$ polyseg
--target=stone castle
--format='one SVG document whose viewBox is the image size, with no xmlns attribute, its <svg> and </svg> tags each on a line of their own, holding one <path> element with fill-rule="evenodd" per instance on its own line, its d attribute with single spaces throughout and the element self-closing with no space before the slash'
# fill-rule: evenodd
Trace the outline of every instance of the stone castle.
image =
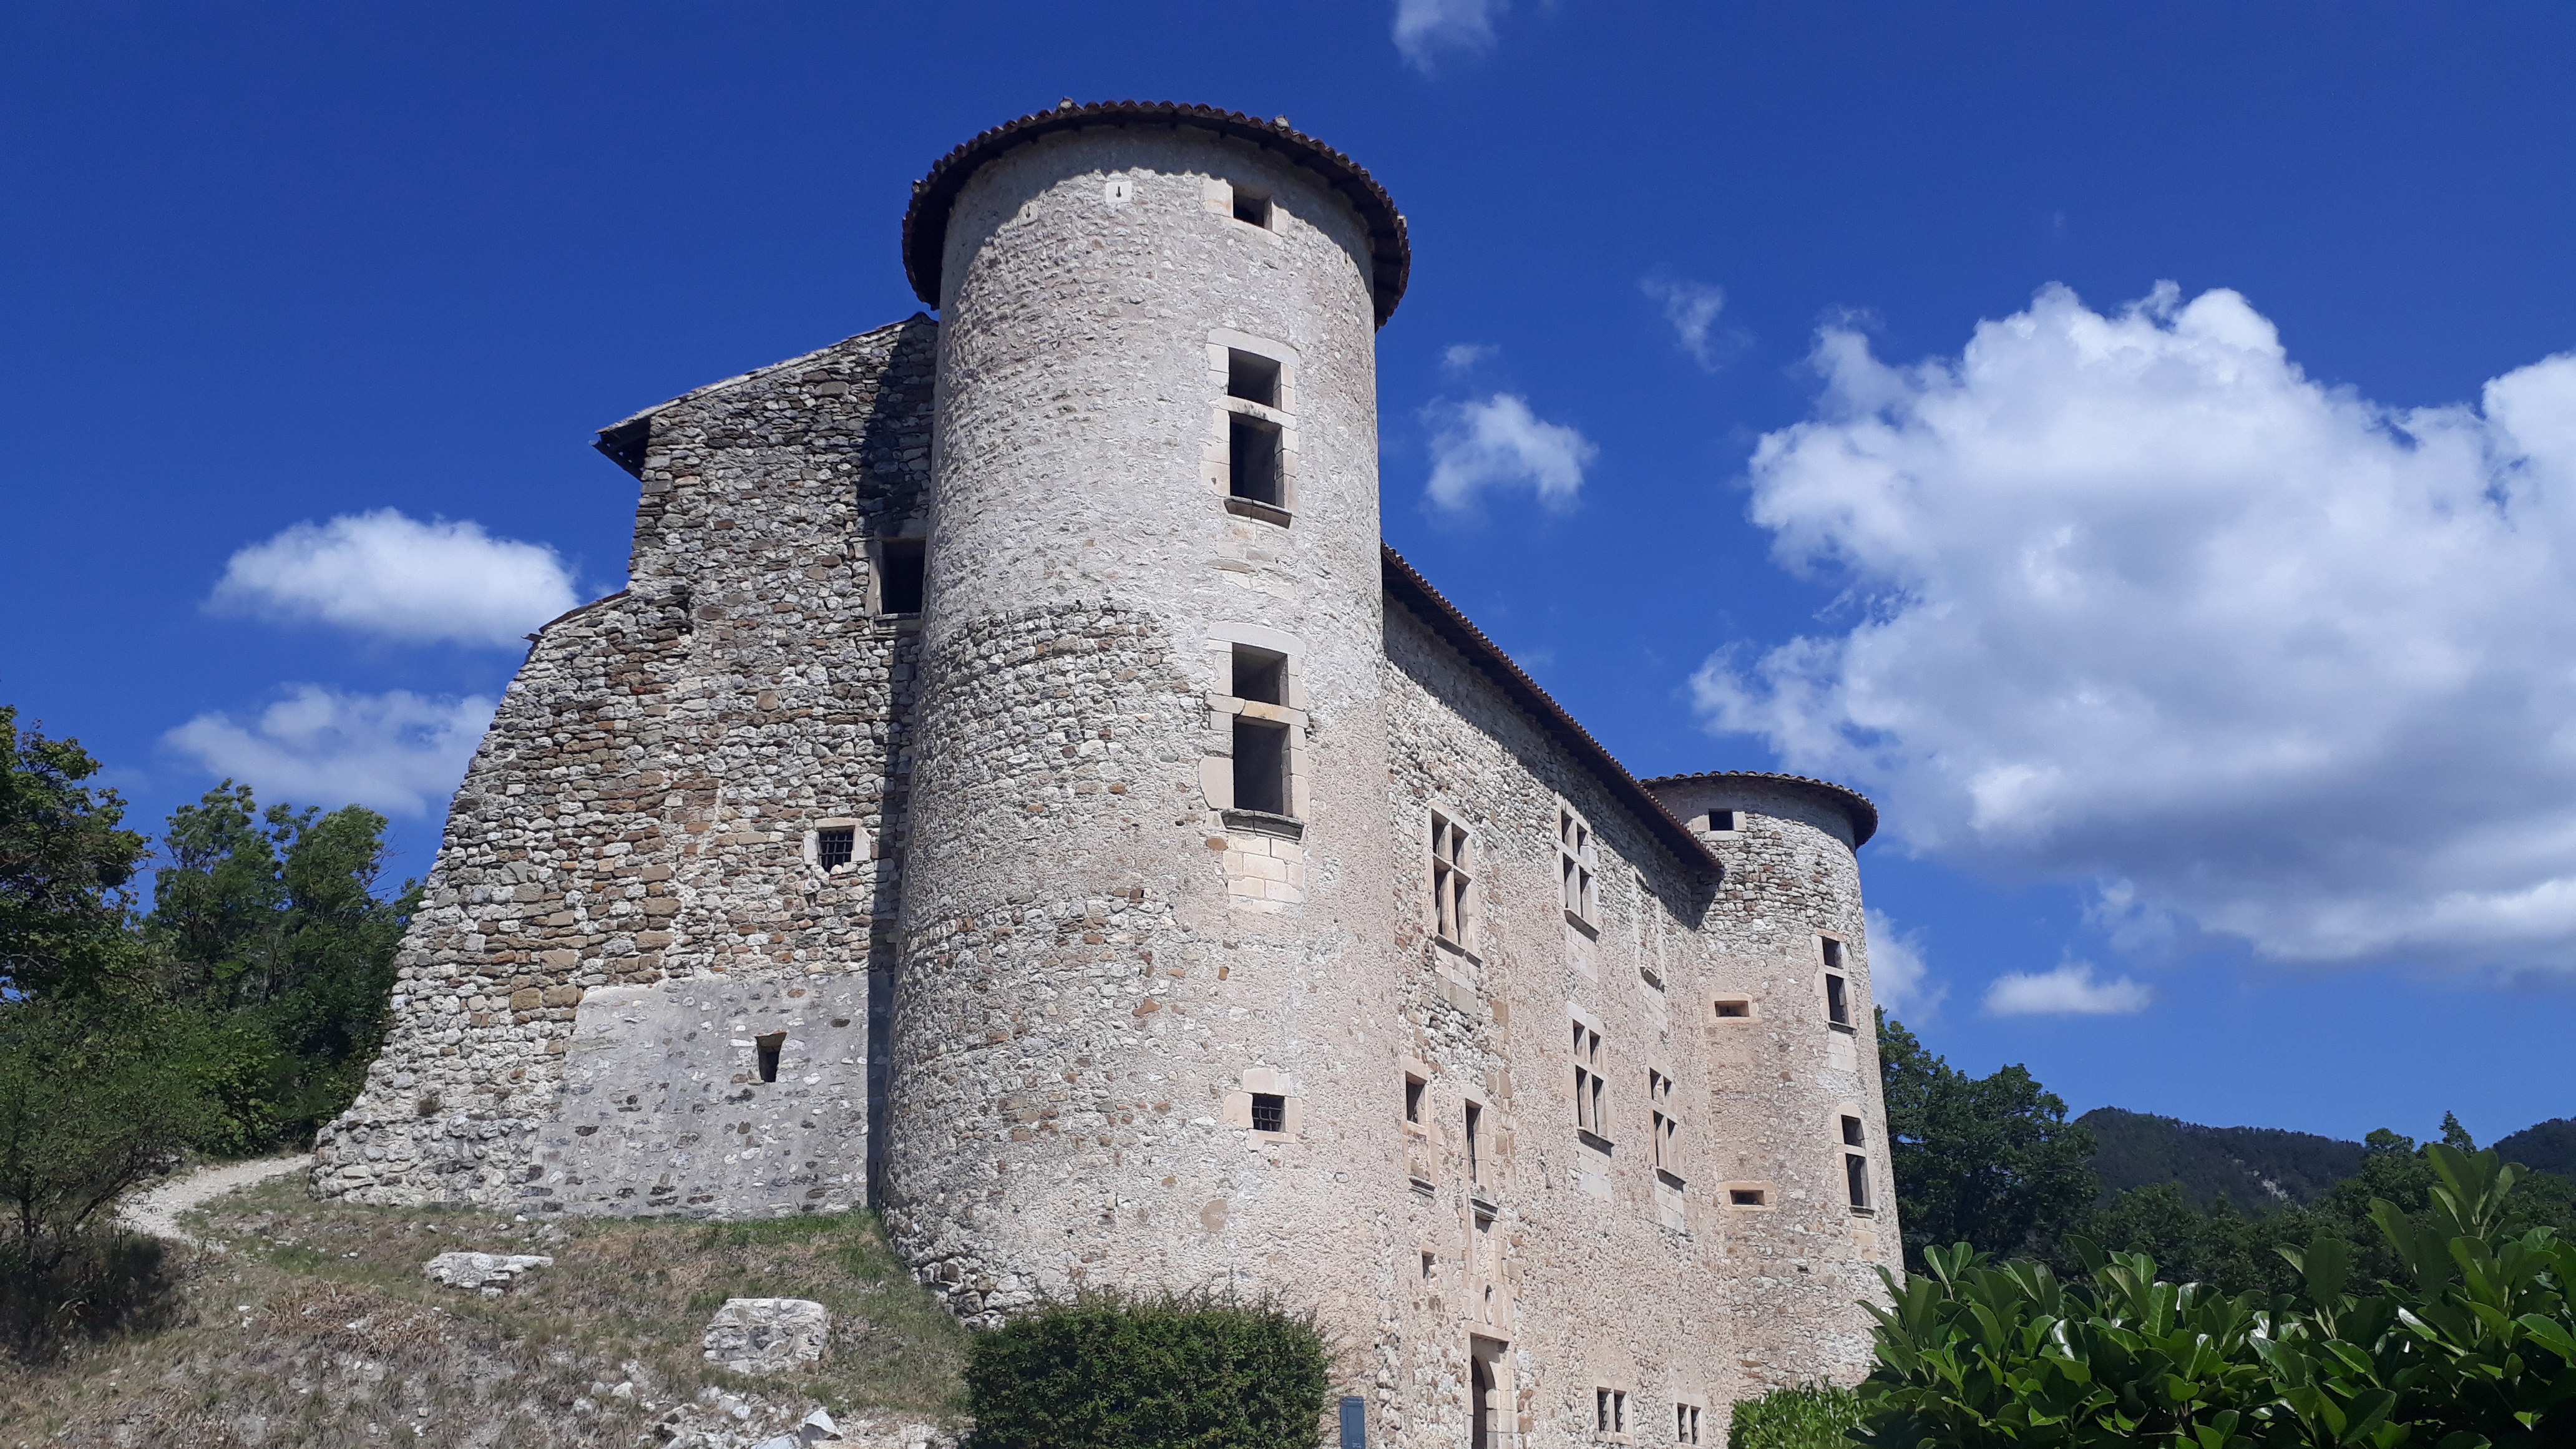
<svg viewBox="0 0 2576 1449">
<path fill-rule="evenodd" d="M 464 780 L 400 962 L 392 1035 L 355 1106 L 321 1136 L 310 1182 L 319 1195 L 542 1212 L 732 1217 L 876 1207 L 917 1276 L 972 1322 L 1086 1284 L 1274 1290 L 1321 1313 L 1375 1445 L 1719 1444 L 1731 1400 L 1780 1382 L 1864 1372 L 1876 1266 L 1899 1264 L 1855 854 L 1877 823 L 1865 798 L 1819 781 L 1733 770 L 1638 781 L 1380 537 L 1374 342 L 1410 271 L 1405 219 L 1365 169 L 1287 124 L 1191 105 L 1071 102 L 974 137 L 915 185 L 902 254 L 925 314 L 690 393 L 604 430 L 598 447 L 641 483 L 628 588 L 544 626 Z"/>
</svg>

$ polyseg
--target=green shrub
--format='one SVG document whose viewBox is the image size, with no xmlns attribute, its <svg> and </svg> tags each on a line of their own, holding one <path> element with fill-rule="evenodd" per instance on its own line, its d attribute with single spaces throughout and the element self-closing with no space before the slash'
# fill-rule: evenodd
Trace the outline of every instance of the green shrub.
<svg viewBox="0 0 2576 1449">
<path fill-rule="evenodd" d="M 1201 1295 L 1142 1297 L 1088 1292 L 1073 1299 L 1047 1302 L 975 1337 L 968 1350 L 966 1381 L 978 1449 L 1314 1449 L 1330 1385 L 1329 1351 L 1310 1314 L 1290 1313 L 1271 1301 L 1247 1304 Z"/>
<path fill-rule="evenodd" d="M 1862 1409 L 1858 1397 L 1850 1390 L 1819 1383 L 1778 1388 L 1755 1398 L 1738 1401 L 1733 1407 L 1727 1449 L 1848 1449 L 1847 1431 L 1861 1423 Z"/>
</svg>

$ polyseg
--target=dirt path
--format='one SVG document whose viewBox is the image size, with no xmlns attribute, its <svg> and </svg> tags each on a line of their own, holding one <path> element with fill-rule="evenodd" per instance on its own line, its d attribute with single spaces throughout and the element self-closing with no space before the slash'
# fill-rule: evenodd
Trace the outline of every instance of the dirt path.
<svg viewBox="0 0 2576 1449">
<path fill-rule="evenodd" d="M 130 1230 L 192 1243 L 199 1241 L 179 1228 L 178 1215 L 222 1194 L 274 1177 L 306 1168 L 311 1162 L 310 1154 L 298 1153 L 203 1167 L 182 1174 L 126 1198 L 117 1208 L 118 1221 Z"/>
</svg>

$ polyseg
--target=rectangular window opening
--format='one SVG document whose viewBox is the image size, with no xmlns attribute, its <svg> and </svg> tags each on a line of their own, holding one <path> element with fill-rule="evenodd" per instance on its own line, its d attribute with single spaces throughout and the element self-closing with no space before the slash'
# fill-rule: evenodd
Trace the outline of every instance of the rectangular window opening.
<svg viewBox="0 0 2576 1449">
<path fill-rule="evenodd" d="M 1756 1207 L 1765 1205 L 1765 1192 L 1761 1189 L 1734 1188 L 1728 1191 L 1729 1205 L 1742 1207 L 1749 1206 Z"/>
<path fill-rule="evenodd" d="M 1712 832 L 1728 832 L 1736 829 L 1736 812 L 1731 810 L 1714 810 L 1709 813 L 1707 828 Z"/>
<path fill-rule="evenodd" d="M 1258 1132 L 1282 1133 L 1285 1129 L 1285 1098 L 1283 1094 L 1253 1093 L 1251 1097 L 1251 1113 L 1253 1129 Z"/>
<path fill-rule="evenodd" d="M 1236 220 L 1267 229 L 1272 225 L 1272 205 L 1269 197 L 1237 185 L 1232 188 L 1232 214 Z"/>
<path fill-rule="evenodd" d="M 1819 939 L 1825 964 L 1830 970 L 1841 970 L 1844 966 L 1844 947 L 1842 941 L 1829 937 L 1820 937 Z"/>
<path fill-rule="evenodd" d="M 1867 1158 L 1857 1154 L 1847 1154 L 1845 1161 L 1849 1206 L 1855 1209 L 1869 1208 Z"/>
<path fill-rule="evenodd" d="M 1471 1184 L 1481 1184 L 1481 1106 L 1471 1102 L 1464 1107 L 1464 1142 L 1467 1161 L 1467 1177 Z"/>
<path fill-rule="evenodd" d="M 1422 1115 L 1426 1084 L 1422 1079 L 1407 1075 L 1404 1088 L 1404 1121 L 1418 1125 L 1424 1120 Z"/>
<path fill-rule="evenodd" d="M 755 1040 L 758 1080 L 767 1083 L 777 1081 L 785 1035 L 784 1031 L 759 1035 Z"/>
<path fill-rule="evenodd" d="M 1715 1015 L 1720 1018 L 1750 1018 L 1750 1004 L 1748 1000 L 1718 1000 L 1714 1005 Z"/>
<path fill-rule="evenodd" d="M 918 615 L 923 609 L 925 565 L 925 544 L 919 539 L 886 539 L 880 541 L 878 561 L 879 615 Z"/>
<path fill-rule="evenodd" d="M 1600 1035 L 1579 1021 L 1573 1024 L 1574 1086 L 1577 1130 L 1605 1139 L 1609 1136 L 1606 1121 L 1606 1083 L 1601 1073 Z"/>
<path fill-rule="evenodd" d="M 1229 413 L 1229 492 L 1233 496 L 1277 508 L 1284 508 L 1282 444 L 1282 432 L 1275 424 L 1239 413 Z"/>
<path fill-rule="evenodd" d="M 1234 696 L 1245 701 L 1286 706 L 1284 686 L 1286 655 L 1246 645 L 1238 644 L 1232 647 L 1231 689 Z"/>
<path fill-rule="evenodd" d="M 1695 1445 L 1700 1443 L 1700 1409 L 1694 1406 L 1677 1404 L 1675 1408 L 1676 1416 L 1675 1438 L 1677 1443 L 1683 1445 Z"/>
<path fill-rule="evenodd" d="M 1429 1281 L 1435 1276 L 1436 1268 L 1436 1257 L 1432 1252 L 1424 1251 L 1419 1254 L 1421 1275 L 1424 1280 Z"/>
<path fill-rule="evenodd" d="M 816 859 L 819 866 L 828 871 L 850 864 L 855 852 L 855 826 L 821 827 L 816 834 Z"/>
<path fill-rule="evenodd" d="M 1239 809 L 1288 816 L 1288 729 L 1282 724 L 1236 716 L 1233 726 L 1234 806 Z"/>
<path fill-rule="evenodd" d="M 1433 922 L 1436 935 L 1456 946 L 1467 947 L 1473 905 L 1470 842 L 1466 831 L 1435 810 L 1431 813 Z"/>
<path fill-rule="evenodd" d="M 1827 974 L 1826 979 L 1827 1006 L 1829 1022 L 1835 1026 L 1848 1028 L 1852 1024 L 1848 993 L 1845 978 L 1838 974 Z"/>
<path fill-rule="evenodd" d="M 1588 924 L 1596 920 L 1597 892 L 1595 877 L 1597 855 L 1588 823 L 1561 806 L 1559 822 L 1560 867 L 1564 909 L 1570 915 Z"/>
<path fill-rule="evenodd" d="M 1839 1118 L 1843 1144 L 1858 1148 L 1864 1145 L 1863 1126 L 1861 1119 L 1853 1116 L 1845 1115 Z"/>
<path fill-rule="evenodd" d="M 1280 407 L 1281 366 L 1278 361 L 1248 352 L 1229 349 L 1227 396 L 1272 408 Z"/>
</svg>

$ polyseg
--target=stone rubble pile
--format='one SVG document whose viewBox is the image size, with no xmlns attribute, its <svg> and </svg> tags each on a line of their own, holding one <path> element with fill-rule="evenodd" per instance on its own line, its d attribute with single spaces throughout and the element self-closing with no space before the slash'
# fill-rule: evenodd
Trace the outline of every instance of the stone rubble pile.
<svg viewBox="0 0 2576 1449">
<path fill-rule="evenodd" d="M 488 1298 L 498 1298 L 523 1276 L 534 1269 L 553 1267 L 555 1258 L 544 1255 L 503 1255 L 466 1251 L 451 1251 L 438 1254 L 425 1265 L 424 1274 L 433 1281 L 452 1288 L 475 1291 Z"/>
<path fill-rule="evenodd" d="M 732 1372 L 750 1375 L 781 1373 L 819 1362 L 827 1348 L 830 1325 L 829 1311 L 815 1301 L 783 1298 L 739 1298 L 727 1300 L 701 1336 L 705 1360 Z"/>
</svg>

